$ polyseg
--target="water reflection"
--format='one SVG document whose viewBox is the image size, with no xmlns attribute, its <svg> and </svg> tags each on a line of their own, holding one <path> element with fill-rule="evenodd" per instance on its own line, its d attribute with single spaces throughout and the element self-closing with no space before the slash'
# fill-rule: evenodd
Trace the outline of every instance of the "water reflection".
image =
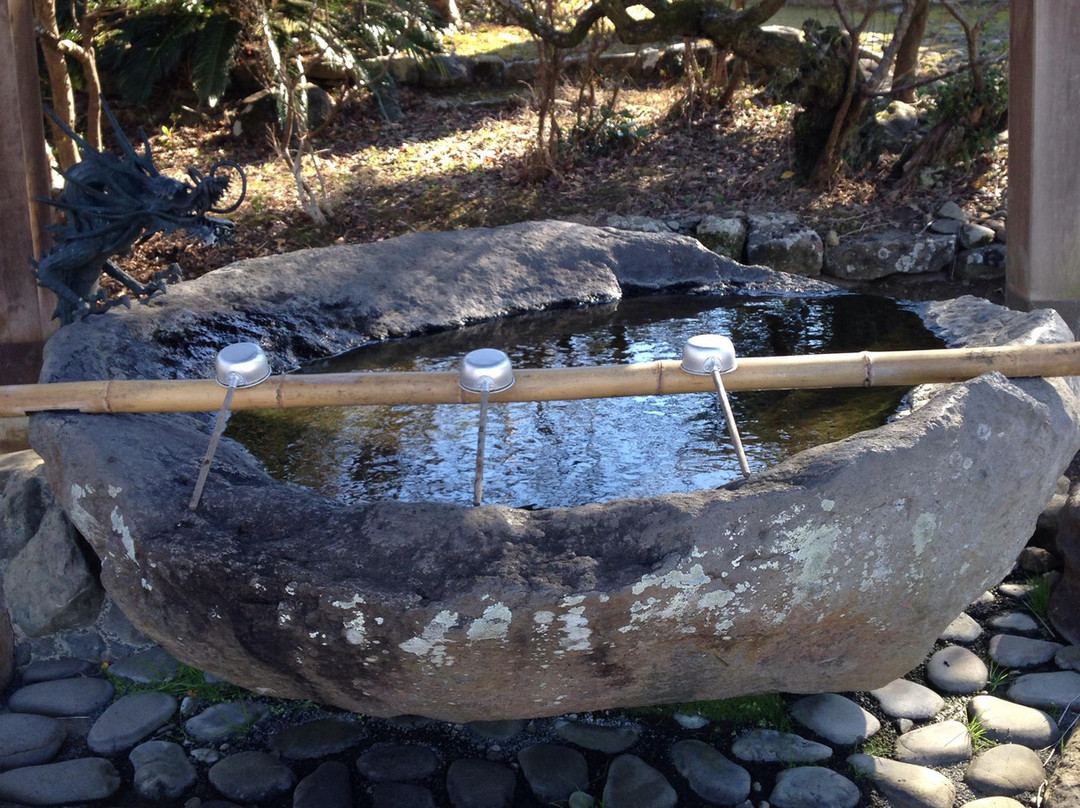
<svg viewBox="0 0 1080 808">
<path fill-rule="evenodd" d="M 372 345 L 309 370 L 320 372 L 359 370 L 456 370 L 462 356 L 478 346 L 505 350 L 516 368 L 585 366 L 679 358 L 685 338 L 700 333 L 729 334 L 739 356 L 756 356 L 940 347 L 916 315 L 888 299 L 852 295 L 815 299 L 728 299 L 706 296 L 651 297 L 580 309 L 517 316 L 454 331 Z M 716 422 L 714 394 L 556 402 L 493 403 L 489 413 L 484 502 L 525 507 L 548 507 L 721 486 L 742 476 L 725 430 Z M 236 414 L 228 434 L 246 444 L 276 477 L 306 485 L 343 500 L 392 499 L 470 503 L 475 459 L 477 406 L 342 407 Z M 904 390 L 878 389 L 737 392 L 730 398 L 751 468 L 761 470 L 800 450 L 880 425 L 897 406 Z"/>
</svg>

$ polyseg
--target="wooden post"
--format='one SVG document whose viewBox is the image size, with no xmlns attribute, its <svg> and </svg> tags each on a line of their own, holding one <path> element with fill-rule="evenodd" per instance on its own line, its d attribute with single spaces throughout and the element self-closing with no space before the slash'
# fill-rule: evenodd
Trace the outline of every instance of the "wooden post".
<svg viewBox="0 0 1080 808">
<path fill-rule="evenodd" d="M 1008 220 L 1007 301 L 1013 307 L 1026 310 L 1047 307 L 1056 308 L 1075 333 L 1080 325 L 1080 137 L 1080 53 L 1080 4 L 1074 0 L 1012 0 L 1010 10 L 1009 212 Z"/>
<path fill-rule="evenodd" d="M 4 213 L 0 218 L 0 381 L 12 383 L 36 380 L 40 365 L 42 343 L 55 329 L 50 317 L 55 303 L 52 294 L 38 287 L 31 271 L 30 257 L 40 257 L 46 244 L 49 213 L 34 198 L 48 195 L 49 177 L 38 83 L 37 58 L 30 0 L 0 0 L 0 77 L 0 198 Z"/>
</svg>

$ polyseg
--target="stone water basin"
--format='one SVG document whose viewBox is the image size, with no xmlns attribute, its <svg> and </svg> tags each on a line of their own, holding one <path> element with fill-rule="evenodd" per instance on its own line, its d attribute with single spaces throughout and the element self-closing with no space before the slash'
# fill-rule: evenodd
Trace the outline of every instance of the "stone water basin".
<svg viewBox="0 0 1080 808">
<path fill-rule="evenodd" d="M 103 585 L 133 623 L 180 659 L 258 692 L 317 701 L 372 715 L 416 714 L 454 721 L 534 716 L 776 691 L 813 693 L 877 688 L 918 664 L 947 622 L 1010 568 L 1061 473 L 1080 447 L 1080 413 L 1074 379 L 1016 380 L 989 374 L 967 383 L 914 391 L 919 407 L 889 424 L 799 453 L 741 485 L 540 510 L 384 500 L 346 504 L 271 477 L 243 446 L 224 440 L 198 511 L 186 510 L 213 414 L 82 415 L 71 413 L 33 415 L 30 438 L 65 509 L 101 559 Z M 365 342 L 452 327 L 514 312 L 616 300 L 626 291 L 669 289 L 748 294 L 822 294 L 824 285 L 721 259 L 691 240 L 541 221 L 491 230 L 413 235 L 375 244 L 317 250 L 244 262 L 176 287 L 147 306 L 66 327 L 48 343 L 43 380 L 205 377 L 220 346 L 240 340 L 260 341 L 277 369 L 335 355 Z M 1067 341 L 1073 336 L 1053 312 L 1016 313 L 971 297 L 920 306 L 923 321 L 951 346 Z"/>
<path fill-rule="evenodd" d="M 800 298 L 653 294 L 584 307 L 523 314 L 433 334 L 380 342 L 304 368 L 311 373 L 444 371 L 458 374 L 463 356 L 480 345 L 503 349 L 517 369 L 588 367 L 677 359 L 688 336 L 705 332 L 729 335 L 743 354 L 753 357 L 942 347 L 916 314 L 894 300 L 867 295 L 828 295 Z M 693 395 L 635 396 L 535 402 L 500 402 L 490 408 L 485 445 L 484 502 L 515 507 L 546 508 L 717 488 L 743 476 L 714 392 Z M 401 404 L 243 411 L 232 415 L 227 432 L 261 459 L 273 477 L 302 484 L 345 502 L 387 499 L 472 504 L 479 406 Z M 760 471 L 799 451 L 883 424 L 902 402 L 904 388 L 862 388 L 745 391 L 729 396 L 750 468 Z"/>
</svg>

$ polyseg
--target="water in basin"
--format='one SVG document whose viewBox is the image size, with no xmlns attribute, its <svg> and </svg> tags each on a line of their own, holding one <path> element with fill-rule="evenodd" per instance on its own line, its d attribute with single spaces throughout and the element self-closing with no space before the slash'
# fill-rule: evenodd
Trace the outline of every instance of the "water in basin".
<svg viewBox="0 0 1080 808">
<path fill-rule="evenodd" d="M 697 333 L 728 334 L 740 357 L 942 347 L 914 312 L 890 299 L 853 295 L 806 299 L 742 298 L 679 295 L 630 298 L 614 304 L 509 317 L 457 330 L 374 344 L 310 368 L 304 372 L 341 372 L 349 370 L 458 370 L 462 356 L 474 348 L 491 347 L 506 351 L 516 368 L 567 367 L 678 359 L 685 339 Z M 569 401 L 493 403 L 489 409 L 483 503 L 525 507 L 553 507 L 719 487 L 743 476 L 723 423 L 718 422 L 714 393 Z M 244 412 L 234 415 L 227 434 L 245 444 L 275 477 L 308 486 L 343 501 L 390 499 L 471 504 L 479 405 L 376 406 Z M 881 425 L 902 401 L 903 388 L 733 392 L 730 399 L 752 471 L 760 471 L 803 449 Z"/>
</svg>

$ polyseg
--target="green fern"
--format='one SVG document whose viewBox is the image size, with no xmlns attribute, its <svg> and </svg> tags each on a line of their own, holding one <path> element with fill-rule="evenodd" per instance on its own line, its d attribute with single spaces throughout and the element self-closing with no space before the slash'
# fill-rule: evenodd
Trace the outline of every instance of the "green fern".
<svg viewBox="0 0 1080 808">
<path fill-rule="evenodd" d="M 185 15 L 170 15 L 145 18 L 132 18 L 122 27 L 131 33 L 126 39 L 126 63 L 119 76 L 122 94 L 126 102 L 142 105 L 147 103 L 152 96 L 155 86 L 176 71 L 189 47 L 192 34 L 195 28 L 191 19 Z"/>
<path fill-rule="evenodd" d="M 196 42 L 191 64 L 191 81 L 200 101 L 214 108 L 224 93 L 229 83 L 229 72 L 232 66 L 241 30 L 240 23 L 224 14 L 215 14 L 208 18 L 203 25 Z"/>
<path fill-rule="evenodd" d="M 156 89 L 167 84 L 179 86 L 187 79 L 202 103 L 214 106 L 225 92 L 240 41 L 262 41 L 265 35 L 258 30 L 257 16 L 230 0 L 126 0 L 96 39 L 102 76 L 115 82 L 127 104 L 148 104 Z M 357 86 L 367 86 L 369 79 L 360 64 L 366 59 L 391 52 L 434 52 L 437 48 L 436 26 L 424 10 L 420 19 L 407 13 L 399 0 L 388 2 L 373 0 L 365 4 L 366 14 L 359 18 L 354 5 L 338 0 L 280 0 L 265 7 L 272 38 L 283 53 L 319 53 L 327 60 L 345 66 Z M 282 71 L 270 71 L 273 77 Z"/>
</svg>

